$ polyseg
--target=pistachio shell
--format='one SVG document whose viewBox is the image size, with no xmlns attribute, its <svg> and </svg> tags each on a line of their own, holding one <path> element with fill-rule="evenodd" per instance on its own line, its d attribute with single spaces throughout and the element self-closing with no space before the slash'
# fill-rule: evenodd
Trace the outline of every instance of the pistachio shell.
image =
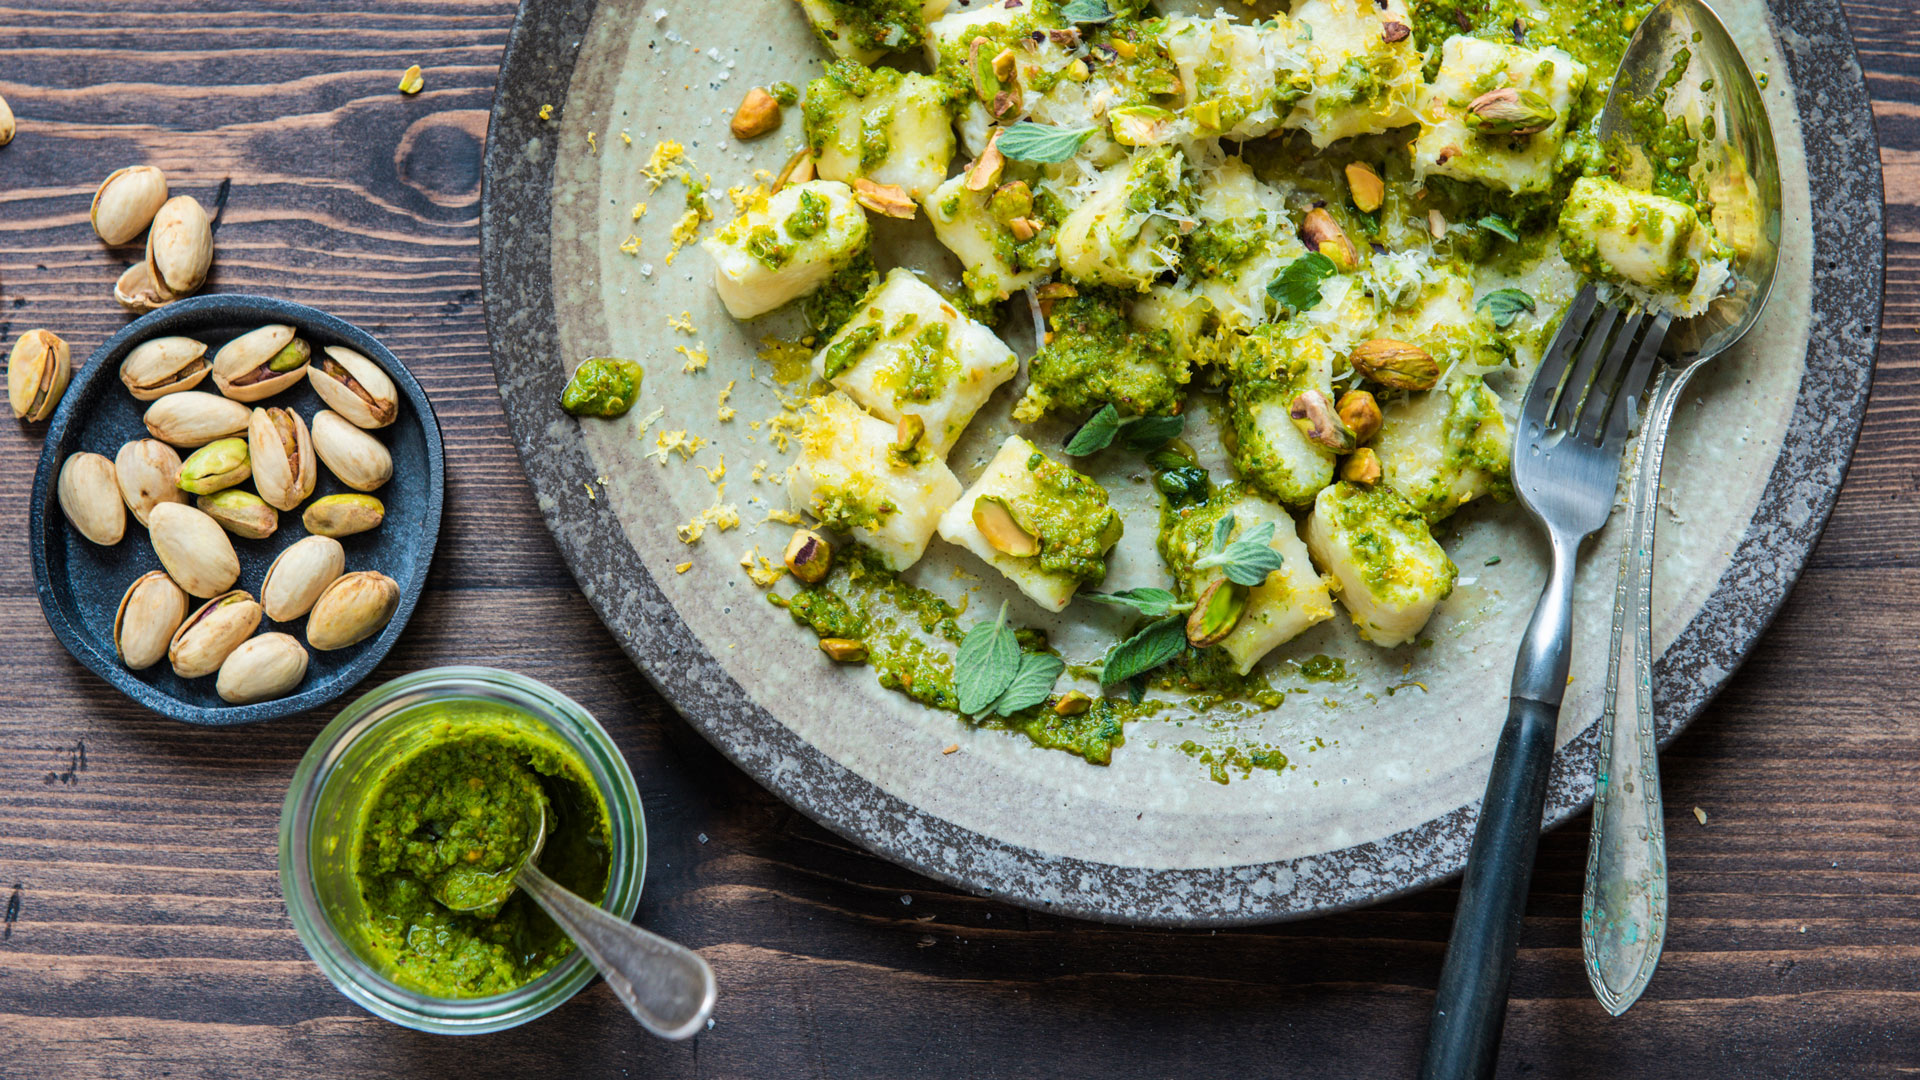
<svg viewBox="0 0 1920 1080">
<path fill-rule="evenodd" d="M 338 346 L 327 346 L 324 351 L 324 356 L 310 367 L 308 377 L 315 391 L 331 408 L 356 426 L 369 429 L 384 427 L 393 423 L 398 414 L 397 392 L 390 378 L 375 362 L 355 351 Z"/>
<path fill-rule="evenodd" d="M 134 398 L 144 401 L 152 401 L 169 394 L 192 389 L 205 379 L 212 366 L 205 358 L 207 347 L 202 343 L 186 337 L 173 336 L 151 339 L 135 347 L 122 363 L 119 376 Z"/>
<path fill-rule="evenodd" d="M 234 590 L 214 597 L 186 619 L 175 633 L 169 644 L 167 655 L 175 673 L 182 678 L 197 678 L 216 672 L 231 653 L 252 635 L 261 620 L 262 608 L 245 590 Z"/>
<path fill-rule="evenodd" d="M 285 633 L 273 632 L 248 639 L 230 652 L 218 669 L 216 688 L 221 698 L 231 704 L 249 704 L 281 697 L 296 687 L 304 677 L 308 666 L 308 653 L 295 638 Z"/>
<path fill-rule="evenodd" d="M 93 543 L 105 546 L 117 544 L 125 534 L 126 507 L 120 492 L 113 462 L 98 453 L 83 452 L 70 455 L 62 465 L 57 482 L 59 504 L 64 514 L 77 531 Z"/>
<path fill-rule="evenodd" d="M 319 457 L 342 483 L 357 490 L 370 492 L 382 486 L 392 477 L 392 460 L 387 448 L 360 428 L 351 424 L 336 413 L 324 409 L 314 416 L 311 427 L 312 444 Z"/>
<path fill-rule="evenodd" d="M 239 576 L 239 561 L 226 532 L 211 517 L 194 507 L 172 503 L 161 503 L 154 506 L 149 515 L 149 531 L 154 550 L 170 576 L 192 596 L 211 597 L 230 589 Z"/>
<path fill-rule="evenodd" d="M 0 97 L 0 146 L 4 146 L 12 141 L 16 132 L 16 122 L 13 112 L 4 97 Z"/>
<path fill-rule="evenodd" d="M 15 417 L 36 422 L 46 420 L 58 405 L 71 377 L 70 352 L 67 343 L 57 335 L 43 329 L 35 329 L 24 334 L 15 342 L 9 357 L 7 374 L 10 403 Z"/>
<path fill-rule="evenodd" d="M 168 183 L 163 170 L 150 166 L 129 166 L 115 171 L 102 182 L 94 197 L 91 209 L 92 227 L 105 243 L 116 246 L 130 243 L 146 229 L 167 199 Z"/>
<path fill-rule="evenodd" d="M 247 441 L 237 437 L 228 437 L 213 441 L 197 450 L 183 462 L 179 482 L 182 490 L 199 495 L 206 495 L 227 489 L 245 481 L 251 476 L 251 462 Z"/>
<path fill-rule="evenodd" d="M 254 493 L 230 487 L 211 495 L 201 495 L 195 501 L 195 506 L 232 534 L 247 539 L 265 539 L 278 529 L 278 513 Z"/>
<path fill-rule="evenodd" d="M 344 572 L 345 551 L 338 541 L 326 536 L 308 536 L 285 549 L 270 566 L 261 587 L 261 601 L 268 617 L 277 622 L 289 622 L 306 615 L 325 590 Z"/>
<path fill-rule="evenodd" d="M 363 494 L 335 494 L 316 500 L 308 506 L 303 516 L 303 524 L 308 532 L 316 535 L 336 538 L 358 534 L 378 527 L 384 519 L 384 506 L 378 498 Z"/>
<path fill-rule="evenodd" d="M 304 378 L 311 349 L 303 339 L 298 339 L 292 326 L 274 324 L 261 327 L 234 339 L 221 348 L 213 360 L 213 378 L 221 393 L 237 401 L 252 402 L 268 397 Z"/>
<path fill-rule="evenodd" d="M 308 618 L 307 637 L 309 645 L 316 650 L 327 651 L 342 648 L 359 642 L 379 631 L 391 618 L 398 606 L 399 590 L 396 582 L 384 574 L 372 571 L 362 571 L 343 575 L 326 588 L 315 603 Z"/>
<path fill-rule="evenodd" d="M 1007 501 L 1001 497 L 984 495 L 976 498 L 972 511 L 972 522 L 994 549 L 1017 558 L 1027 558 L 1037 555 L 1040 549 L 1038 539 L 1017 522 Z"/>
<path fill-rule="evenodd" d="M 201 203 L 189 196 L 179 196 L 166 200 L 153 219 L 148 239 L 146 261 L 148 272 L 158 286 L 177 297 L 192 293 L 204 283 L 213 255 L 213 240 L 210 221 Z"/>
<path fill-rule="evenodd" d="M 127 268 L 117 280 L 114 289 L 115 300 L 125 309 L 136 314 L 146 314 L 178 298 L 158 285 L 153 278 L 146 264 L 143 260 Z"/>
<path fill-rule="evenodd" d="M 162 397 L 149 406 L 143 417 L 146 427 L 155 438 L 177 447 L 197 447 L 246 430 L 252 413 L 245 405 L 217 395 L 199 391 L 186 391 Z"/>
<path fill-rule="evenodd" d="M 135 580 L 124 595 L 115 618 L 113 635 L 116 652 L 122 663 L 130 669 L 141 670 L 156 664 L 167 655 L 169 642 L 188 613 L 188 596 L 163 571 L 152 571 Z"/>
<path fill-rule="evenodd" d="M 248 443 L 252 458 L 254 484 L 261 497 L 280 510 L 291 511 L 313 492 L 317 478 L 317 461 L 307 423 L 293 410 L 279 407 L 254 408 L 248 427 Z"/>
<path fill-rule="evenodd" d="M 161 502 L 186 504 L 188 495 L 179 488 L 178 483 L 182 462 L 177 452 L 166 444 L 150 438 L 125 443 L 115 458 L 115 474 L 121 494 L 127 506 L 142 526 L 147 525 L 152 508 Z"/>
</svg>

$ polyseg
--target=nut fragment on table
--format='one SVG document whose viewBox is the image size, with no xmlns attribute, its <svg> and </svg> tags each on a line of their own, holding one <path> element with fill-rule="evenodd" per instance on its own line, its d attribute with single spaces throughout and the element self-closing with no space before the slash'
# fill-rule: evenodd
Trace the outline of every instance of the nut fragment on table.
<svg viewBox="0 0 1920 1080">
<path fill-rule="evenodd" d="M 201 204 L 191 196 L 176 196 L 166 201 L 154 217 L 149 232 L 146 256 L 147 270 L 158 287 L 176 298 L 192 293 L 204 284 L 213 257 L 213 239 L 210 219 Z"/>
<path fill-rule="evenodd" d="M 277 622 L 290 622 L 308 614 L 321 595 L 345 571 L 345 551 L 338 541 L 326 536 L 308 536 L 289 546 L 271 564 L 261 586 L 261 601 L 267 616 Z"/>
<path fill-rule="evenodd" d="M 142 670 L 155 664 L 166 657 L 171 639 L 188 613 L 188 596 L 164 571 L 152 571 L 135 580 L 125 593 L 117 611 L 113 631 L 116 653 L 123 664 L 131 670 Z"/>
<path fill-rule="evenodd" d="M 384 506 L 379 498 L 363 494 L 337 494 L 320 498 L 309 504 L 303 516 L 303 524 L 308 532 L 317 536 L 338 538 L 369 531 L 379 526 L 384 519 Z"/>
<path fill-rule="evenodd" d="M 307 638 L 309 645 L 316 650 L 329 651 L 353 645 L 378 632 L 391 618 L 398 606 L 399 590 L 397 583 L 385 574 L 374 571 L 360 571 L 342 575 L 326 588 L 315 603 L 308 617 Z"/>
<path fill-rule="evenodd" d="M 214 519 L 195 507 L 173 503 L 159 503 L 151 509 L 148 526 L 152 545 L 163 566 L 174 580 L 191 595 L 204 598 L 216 596 L 231 588 L 238 579 L 240 571 L 239 561 L 228 535 Z"/>
<path fill-rule="evenodd" d="M 397 392 L 391 379 L 378 364 L 356 351 L 339 346 L 328 346 L 309 369 L 308 378 L 315 391 L 329 407 L 358 428 L 375 429 L 388 426 L 397 418 L 399 405 Z"/>
<path fill-rule="evenodd" d="M 193 448 L 245 431 L 251 418 L 251 410 L 242 403 L 202 391 L 184 391 L 159 398 L 150 405 L 143 416 L 144 424 L 154 437 L 173 446 Z"/>
<path fill-rule="evenodd" d="M 119 169 L 109 175 L 95 192 L 90 212 L 92 226 L 101 240 L 110 245 L 118 246 L 130 243 L 146 230 L 168 198 L 169 188 L 164 171 L 153 166 L 137 165 Z"/>
<path fill-rule="evenodd" d="M 206 357 L 207 345 L 193 339 L 180 336 L 167 336 L 145 341 L 130 351 L 120 367 L 120 378 L 135 399 L 150 402 L 167 395 L 192 389 L 203 381 L 213 366 Z"/>
<path fill-rule="evenodd" d="M 314 416 L 311 426 L 312 444 L 319 458 L 342 483 L 359 491 L 370 492 L 382 486 L 391 478 L 393 466 L 391 456 L 386 447 L 366 432 L 331 411 L 323 410 Z"/>
<path fill-rule="evenodd" d="M 226 437 L 207 444 L 190 455 L 182 465 L 179 483 L 182 490 L 197 495 L 206 495 L 233 487 L 249 479 L 252 475 L 251 460 L 246 439 Z"/>
<path fill-rule="evenodd" d="M 802 528 L 794 533 L 784 552 L 784 564 L 797 580 L 807 584 L 815 584 L 824 579 L 830 570 L 832 561 L 832 549 L 828 541 L 817 532 Z"/>
<path fill-rule="evenodd" d="M 116 456 L 114 463 L 117 482 L 127 507 L 142 526 L 148 525 L 151 508 L 161 502 L 185 504 L 189 496 L 177 486 L 183 461 L 171 446 L 154 439 L 139 439 L 124 444 Z"/>
<path fill-rule="evenodd" d="M 766 88 L 754 87 L 748 91 L 730 122 L 730 130 L 735 138 L 743 140 L 756 138 L 779 128 L 782 110 L 778 100 Z"/>
<path fill-rule="evenodd" d="M 232 534 L 247 539 L 265 539 L 277 531 L 278 513 L 255 493 L 235 488 L 229 488 L 210 495 L 201 495 L 195 501 L 195 506 Z"/>
<path fill-rule="evenodd" d="M 218 669 L 216 689 L 222 699 L 231 704 L 249 704 L 281 697 L 295 688 L 305 676 L 309 660 L 308 652 L 290 634 L 271 632 L 247 639 L 230 652 Z"/>
<path fill-rule="evenodd" d="M 15 343 L 9 357 L 7 374 L 10 403 L 15 417 L 35 422 L 46 420 L 58 405 L 71 377 L 69 346 L 58 336 L 42 328 L 25 332 Z"/>
<path fill-rule="evenodd" d="M 213 380 L 222 394 L 237 401 L 254 402 L 279 392 L 305 377 L 311 354 L 311 345 L 296 335 L 293 327 L 281 324 L 269 324 L 232 339 L 216 353 L 212 363 Z"/>
<path fill-rule="evenodd" d="M 62 464 L 57 481 L 58 501 L 64 515 L 80 534 L 95 544 L 109 546 L 119 543 L 125 532 L 126 508 L 119 486 L 113 462 L 98 453 L 83 452 L 70 455 Z"/>
<path fill-rule="evenodd" d="M 214 597 L 186 619 L 170 641 L 167 655 L 174 671 L 180 678 L 196 678 L 215 673 L 229 655 L 257 629 L 262 615 L 261 607 L 246 590 L 233 590 Z"/>
<path fill-rule="evenodd" d="M 313 492 L 317 479 L 317 461 L 308 426 L 294 410 L 280 407 L 254 408 L 248 427 L 248 444 L 252 458 L 255 487 L 265 501 L 280 510 L 291 511 Z"/>
<path fill-rule="evenodd" d="M 144 314 L 155 310 L 178 298 L 159 286 L 154 280 L 146 264 L 143 260 L 128 267 L 117 280 L 114 289 L 115 300 L 125 309 L 136 314 Z"/>
</svg>

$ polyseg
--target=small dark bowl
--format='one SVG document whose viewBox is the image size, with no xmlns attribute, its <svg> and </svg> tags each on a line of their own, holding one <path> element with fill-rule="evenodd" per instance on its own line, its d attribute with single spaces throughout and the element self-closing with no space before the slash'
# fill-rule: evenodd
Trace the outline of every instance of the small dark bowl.
<svg viewBox="0 0 1920 1080">
<path fill-rule="evenodd" d="M 100 347 L 74 376 L 48 428 L 34 485 L 29 526 L 37 590 L 49 626 L 75 658 L 144 707 L 177 720 L 202 725 L 236 725 L 301 713 L 341 697 L 369 674 L 403 632 L 422 590 L 437 541 L 444 496 L 442 436 L 427 396 L 403 364 L 380 342 L 356 326 L 305 305 L 250 295 L 214 294 L 181 300 L 136 320 Z M 293 694 L 252 705 L 228 705 L 218 697 L 213 676 L 190 680 L 178 678 L 165 660 L 143 671 L 131 671 L 119 662 L 111 635 L 118 606 L 129 584 L 149 571 L 162 569 L 143 528 L 129 511 L 127 532 L 119 544 L 103 548 L 78 535 L 57 506 L 56 485 L 60 464 L 73 452 L 94 451 L 112 460 L 125 442 L 150 437 L 141 418 L 149 404 L 132 398 L 119 379 L 120 363 L 137 344 L 155 337 L 181 335 L 204 341 L 212 352 L 237 335 L 270 323 L 289 324 L 313 344 L 316 357 L 325 345 L 349 346 L 386 369 L 405 402 L 395 423 L 372 434 L 386 444 L 394 461 L 394 479 L 373 494 L 386 505 L 386 518 L 377 529 L 342 539 L 348 570 L 380 570 L 400 584 L 400 602 L 393 618 L 375 638 L 332 652 L 311 651 L 308 672 Z M 281 551 L 306 534 L 299 518 L 305 505 L 281 514 L 277 532 L 262 541 L 231 537 L 242 566 L 238 587 L 258 596 L 266 570 Z M 326 405 L 304 380 L 258 404 L 292 407 L 308 420 Z M 313 497 L 350 492 L 322 463 Z M 263 618 L 258 632 L 285 631 L 305 643 L 304 619 L 285 625 Z M 217 392 L 210 377 L 195 389 Z M 204 601 L 191 597 L 189 611 Z"/>
</svg>

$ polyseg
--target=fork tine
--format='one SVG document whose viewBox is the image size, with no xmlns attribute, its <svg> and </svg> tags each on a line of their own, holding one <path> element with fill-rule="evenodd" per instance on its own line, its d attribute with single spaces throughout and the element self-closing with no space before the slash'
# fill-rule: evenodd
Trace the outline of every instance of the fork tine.
<svg viewBox="0 0 1920 1080">
<path fill-rule="evenodd" d="M 1616 396 L 1615 391 L 1633 348 L 1634 341 L 1646 318 L 1644 311 L 1635 310 L 1628 314 L 1619 329 L 1580 412 L 1577 425 L 1577 436 L 1583 440 L 1599 442 L 1610 407 Z"/>
<path fill-rule="evenodd" d="M 1659 358 L 1659 353 L 1672 320 L 1671 313 L 1661 313 L 1648 326 L 1640 347 L 1616 394 L 1607 425 L 1603 449 L 1616 453 L 1622 447 L 1637 418 L 1644 411 L 1642 399 Z"/>
<path fill-rule="evenodd" d="M 1549 428 L 1570 434 L 1581 405 L 1586 398 L 1602 356 L 1605 352 L 1614 326 L 1622 311 L 1611 303 L 1601 308 L 1586 335 L 1577 361 L 1556 403 Z"/>
<path fill-rule="evenodd" d="M 1557 393 L 1566 373 L 1570 358 L 1584 338 L 1598 295 L 1593 286 L 1588 285 L 1579 292 L 1571 304 L 1539 364 L 1523 405 L 1522 415 L 1545 426 Z"/>
</svg>

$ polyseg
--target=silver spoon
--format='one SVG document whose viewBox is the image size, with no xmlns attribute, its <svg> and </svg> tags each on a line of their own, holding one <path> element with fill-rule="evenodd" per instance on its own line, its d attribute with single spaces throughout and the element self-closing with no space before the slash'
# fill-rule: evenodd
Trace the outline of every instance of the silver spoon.
<svg viewBox="0 0 1920 1080">
<path fill-rule="evenodd" d="M 524 890 L 579 947 L 638 1021 L 652 1033 L 673 1041 L 694 1035 L 711 1012 L 718 991 L 710 966 L 697 953 L 612 914 L 566 889 L 540 871 L 537 864 L 547 837 L 547 810 L 543 801 L 538 830 L 524 860 L 510 873 L 487 873 L 458 866 L 434 882 L 431 890 L 436 900 L 452 910 L 497 912 L 516 888 Z"/>
<path fill-rule="evenodd" d="M 1623 183 L 1649 187 L 1651 166 L 1628 121 L 1626 106 L 1653 94 L 1684 50 L 1686 71 L 1669 98 L 1683 109 L 1698 146 L 1716 228 L 1735 246 L 1732 286 L 1699 316 L 1674 324 L 1666 340 L 1672 362 L 1650 392 L 1634 483 L 1626 506 L 1628 517 L 1615 604 L 1582 918 L 1585 965 L 1595 995 L 1611 1015 L 1621 1015 L 1643 992 L 1657 964 L 1666 935 L 1667 875 L 1652 690 L 1651 598 L 1656 505 L 1667 432 L 1677 404 L 1694 372 L 1738 341 L 1757 320 L 1773 285 L 1780 236 L 1781 188 L 1773 134 L 1757 84 L 1735 43 L 1711 8 L 1700 0 L 1667 0 L 1647 15 L 1628 46 L 1599 122 L 1602 143 L 1624 155 Z M 1622 677 L 1633 680 L 1629 693 L 1620 693 Z"/>
</svg>

